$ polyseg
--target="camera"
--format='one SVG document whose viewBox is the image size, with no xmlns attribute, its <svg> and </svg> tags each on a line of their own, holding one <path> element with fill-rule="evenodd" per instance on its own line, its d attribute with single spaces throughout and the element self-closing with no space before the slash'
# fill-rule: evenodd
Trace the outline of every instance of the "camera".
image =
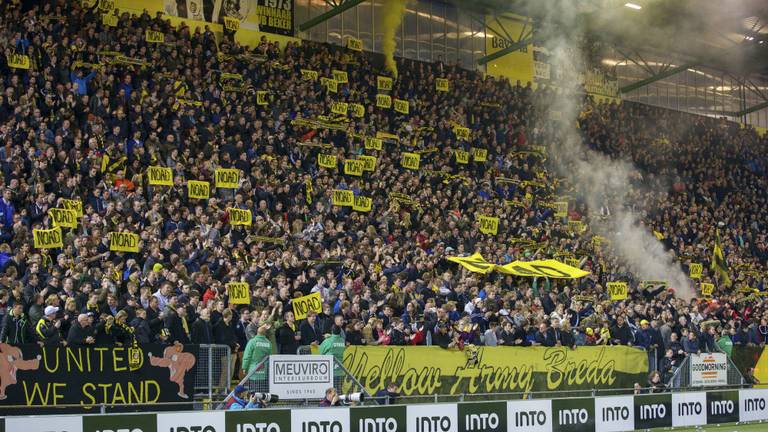
<svg viewBox="0 0 768 432">
<path fill-rule="evenodd" d="M 337 396 L 341 402 L 363 402 L 365 398 L 365 393 L 359 392 L 355 393 L 350 393 L 342 395 Z"/>
<path fill-rule="evenodd" d="M 279 399 L 278 395 L 267 393 L 253 392 L 250 396 L 254 397 L 259 401 L 261 401 L 267 403 L 274 403 L 278 401 Z"/>
</svg>

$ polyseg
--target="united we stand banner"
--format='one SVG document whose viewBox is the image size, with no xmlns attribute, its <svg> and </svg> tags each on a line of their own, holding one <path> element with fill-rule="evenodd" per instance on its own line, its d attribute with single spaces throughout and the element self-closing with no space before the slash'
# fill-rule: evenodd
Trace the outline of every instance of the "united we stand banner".
<svg viewBox="0 0 768 432">
<path fill-rule="evenodd" d="M 579 347 L 574 350 L 563 347 L 482 347 L 461 350 L 427 346 L 349 346 L 344 352 L 344 365 L 372 395 L 385 387 L 389 381 L 399 382 L 401 393 L 405 395 L 447 395 L 499 393 L 521 393 L 600 388 L 631 388 L 635 382 L 643 382 L 647 379 L 648 361 L 646 351 L 623 346 Z M 345 381 L 345 390 L 351 383 Z"/>
<path fill-rule="evenodd" d="M 198 347 L 194 345 L 170 345 L 148 344 L 135 347 L 129 346 L 40 347 L 37 343 L 15 346 L 0 343 L 0 415 L 24 415 L 72 412 L 98 412 L 101 404 L 113 405 L 111 411 L 137 411 L 149 409 L 133 404 L 153 404 L 151 410 L 177 410 L 189 408 L 189 405 L 161 404 L 157 403 L 192 402 L 198 354 Z M 4 406 L 22 406 L 35 407 L 28 411 Z M 80 408 L 57 408 L 62 405 L 76 405 Z"/>
</svg>

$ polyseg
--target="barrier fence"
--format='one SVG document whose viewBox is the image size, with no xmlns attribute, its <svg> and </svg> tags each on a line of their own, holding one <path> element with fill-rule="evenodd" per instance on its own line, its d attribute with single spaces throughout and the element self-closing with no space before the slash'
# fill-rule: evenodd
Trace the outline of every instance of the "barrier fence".
<svg viewBox="0 0 768 432">
<path fill-rule="evenodd" d="M 204 396 L 211 400 L 215 394 L 223 394 L 229 391 L 231 387 L 231 380 L 233 373 L 231 368 L 232 362 L 232 354 L 228 345 L 200 345 L 199 352 L 197 359 L 198 363 L 194 381 L 195 396 Z"/>
<path fill-rule="evenodd" d="M 422 405 L 384 405 L 325 408 L 264 409 L 231 411 L 195 411 L 97 415 L 25 416 L 6 417 L 0 421 L 0 432 L 9 431 L 39 432 L 50 431 L 52 426 L 70 432 L 94 432 L 107 430 L 150 431 L 195 431 L 218 432 L 232 431 L 309 432 L 388 432 L 403 431 L 428 432 L 491 431 L 498 432 L 518 430 L 567 432 L 616 431 L 670 427 L 686 427 L 719 424 L 768 421 L 768 389 L 742 389 L 701 392 L 681 392 L 597 397 L 446 403 Z"/>
</svg>

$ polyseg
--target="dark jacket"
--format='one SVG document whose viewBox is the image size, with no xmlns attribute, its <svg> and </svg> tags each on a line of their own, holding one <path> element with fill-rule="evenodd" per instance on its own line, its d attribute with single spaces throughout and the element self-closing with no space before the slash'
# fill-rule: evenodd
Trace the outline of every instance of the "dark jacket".
<svg viewBox="0 0 768 432">
<path fill-rule="evenodd" d="M 220 319 L 217 323 L 213 328 L 213 334 L 215 343 L 229 346 L 234 352 L 237 342 L 237 338 L 232 323 L 227 324 L 224 319 Z"/>
<path fill-rule="evenodd" d="M 16 345 L 32 342 L 34 340 L 29 323 L 25 314 L 23 314 L 19 317 L 15 317 L 8 313 L 3 318 L 2 323 L 2 327 L 0 330 L 0 342 Z"/>
<path fill-rule="evenodd" d="M 199 318 L 192 324 L 191 333 L 191 342 L 194 344 L 214 344 L 212 330 L 209 322 Z"/>
<path fill-rule="evenodd" d="M 310 325 L 308 320 L 306 320 L 300 325 L 301 345 L 310 345 L 313 341 L 319 344 L 323 342 L 323 338 L 318 321 L 316 319 L 314 327 Z"/>
<path fill-rule="evenodd" d="M 164 326 L 169 330 L 169 337 L 168 342 L 172 343 L 177 341 L 183 344 L 189 344 L 190 342 L 189 337 L 184 329 L 182 318 L 178 315 L 176 311 L 169 307 L 164 320 Z"/>
<path fill-rule="evenodd" d="M 58 345 L 61 341 L 61 336 L 58 328 L 54 324 L 53 322 L 49 321 L 44 318 L 40 318 L 35 328 L 35 332 L 39 341 L 43 342 L 45 345 L 50 346 Z"/>
<path fill-rule="evenodd" d="M 70 327 L 67 337 L 66 341 L 68 346 L 82 346 L 86 345 L 86 338 L 93 336 L 93 328 L 90 326 L 83 328 L 79 323 L 75 322 Z"/>
<path fill-rule="evenodd" d="M 287 324 L 289 323 L 285 323 L 277 330 L 276 337 L 276 341 L 278 345 L 279 354 L 296 354 L 299 346 L 299 341 L 296 341 L 295 338 L 296 332 Z"/>
<path fill-rule="evenodd" d="M 625 324 L 621 326 L 617 325 L 610 329 L 611 337 L 614 342 L 623 345 L 627 345 L 633 342 L 633 336 L 631 330 L 628 325 Z"/>
<path fill-rule="evenodd" d="M 550 328 L 544 333 L 537 331 L 535 335 L 535 342 L 543 346 L 550 347 L 556 345 L 556 341 L 553 330 Z"/>
<path fill-rule="evenodd" d="M 134 329 L 134 336 L 138 344 L 144 344 L 152 342 L 154 339 L 153 334 L 147 321 L 142 318 L 136 317 L 131 321 L 131 325 Z"/>
</svg>

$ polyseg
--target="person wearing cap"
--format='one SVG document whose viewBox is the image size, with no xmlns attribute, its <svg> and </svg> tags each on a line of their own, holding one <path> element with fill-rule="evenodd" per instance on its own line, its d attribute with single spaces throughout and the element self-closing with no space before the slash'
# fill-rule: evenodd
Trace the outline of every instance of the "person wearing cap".
<svg viewBox="0 0 768 432">
<path fill-rule="evenodd" d="M 640 327 L 635 334 L 634 345 L 640 348 L 644 349 L 648 349 L 652 343 L 652 337 L 649 326 L 649 322 L 643 318 L 640 322 Z"/>
<path fill-rule="evenodd" d="M 56 319 L 56 315 L 59 310 L 59 307 L 47 306 L 44 310 L 44 314 L 42 318 L 40 318 L 35 327 L 35 332 L 39 342 L 40 342 L 47 346 L 53 346 L 58 345 L 61 341 L 61 335 L 59 330 L 61 325 L 61 321 Z"/>
<path fill-rule="evenodd" d="M 255 395 L 251 395 L 248 399 L 248 390 L 245 386 L 241 385 L 237 385 L 234 390 L 231 398 L 230 399 L 230 404 L 227 410 L 236 410 L 253 409 L 260 408 L 261 404 L 256 399 Z"/>
</svg>

